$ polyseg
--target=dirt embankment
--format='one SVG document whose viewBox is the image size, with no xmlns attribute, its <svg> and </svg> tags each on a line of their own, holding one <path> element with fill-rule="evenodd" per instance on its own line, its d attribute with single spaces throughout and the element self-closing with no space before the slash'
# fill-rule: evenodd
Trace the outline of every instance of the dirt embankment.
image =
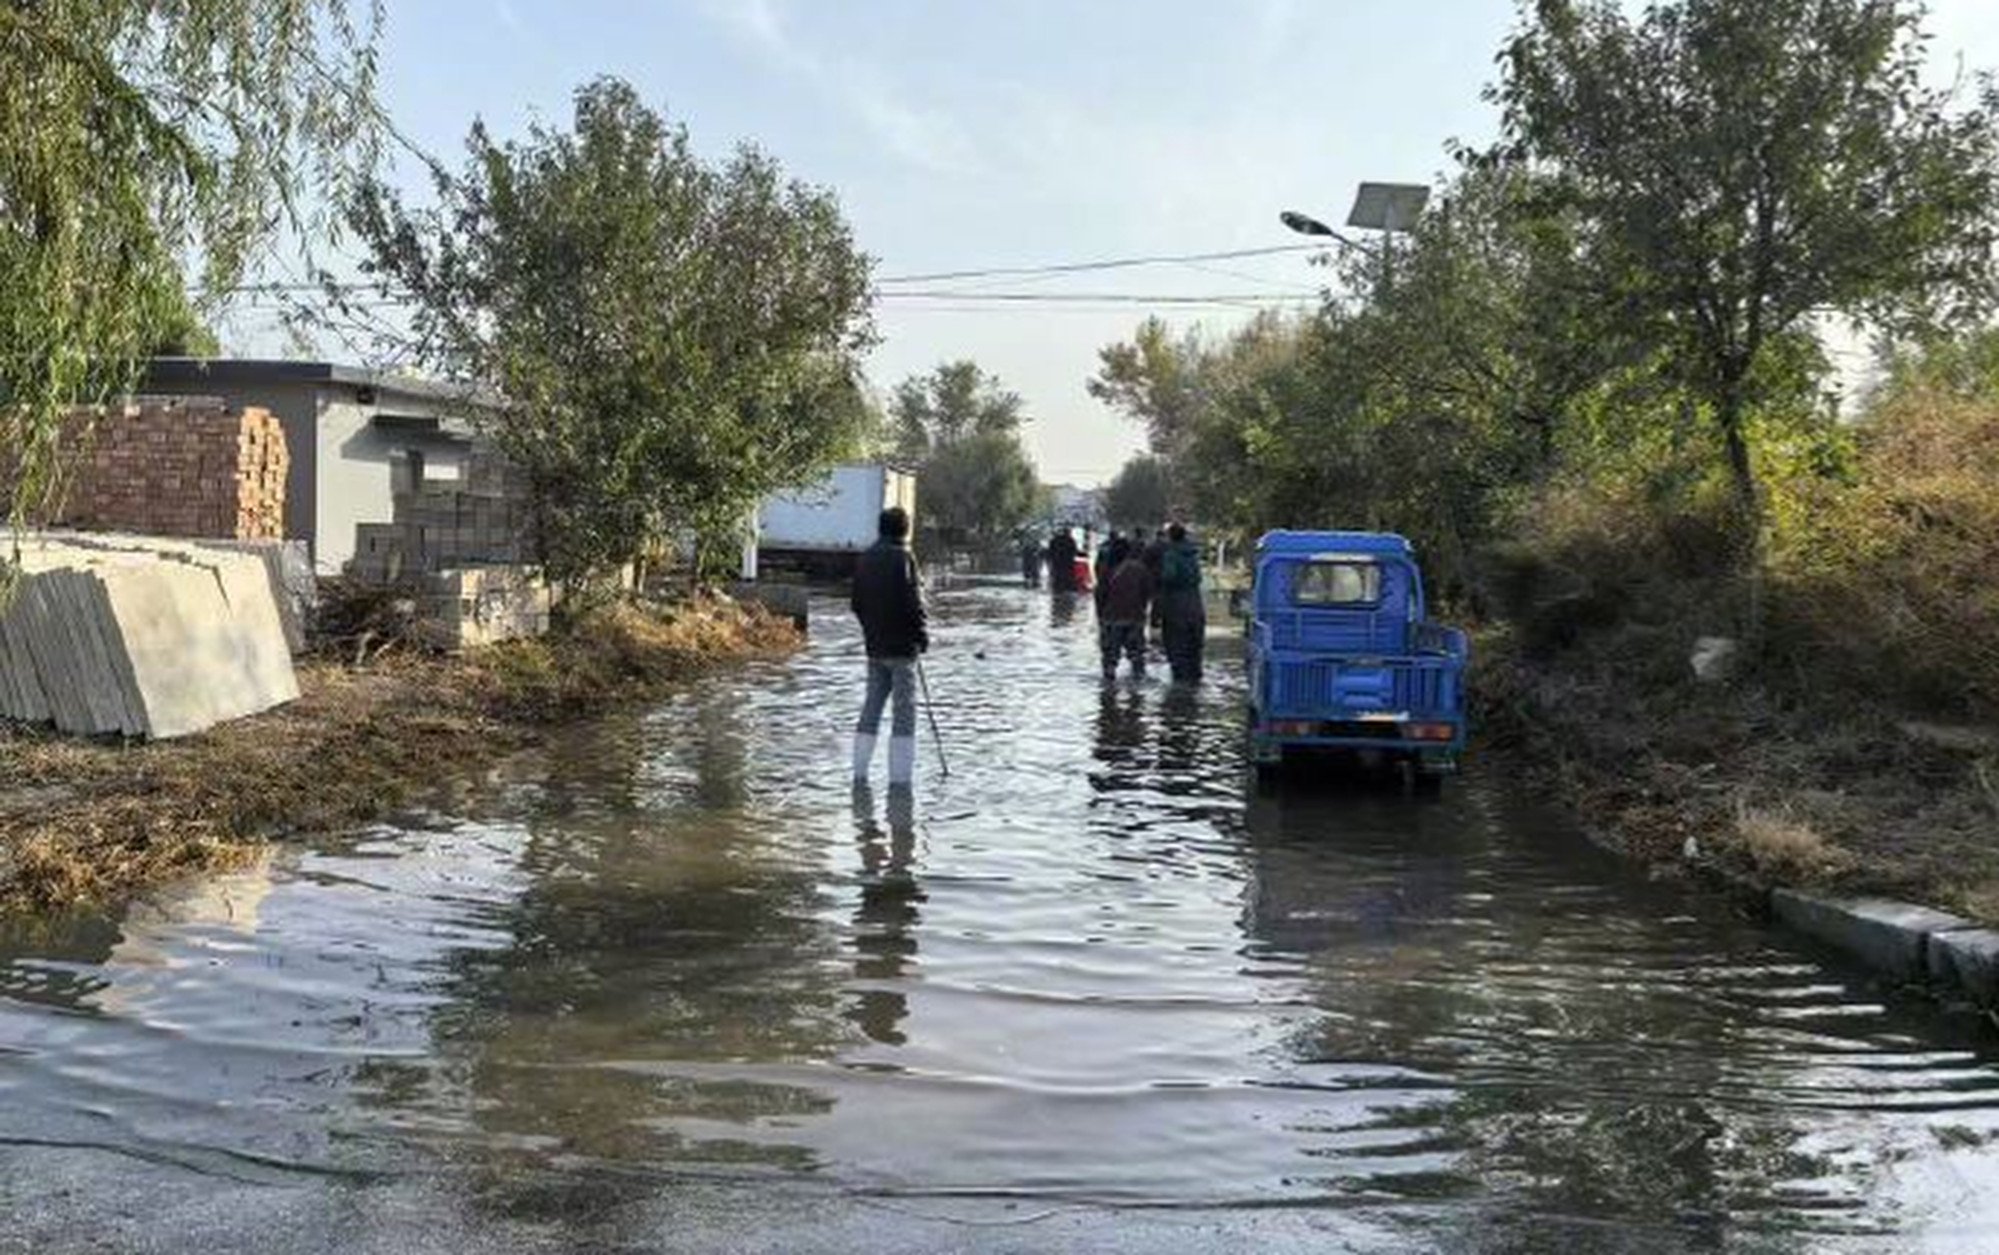
<svg viewBox="0 0 1999 1255">
<path fill-rule="evenodd" d="M 1880 703 L 1756 682 L 1697 684 L 1677 639 L 1658 641 L 1641 629 L 1547 658 L 1524 653 L 1514 632 L 1485 631 L 1474 649 L 1481 739 L 1545 791 L 1567 803 L 1595 839 L 1664 870 L 1715 871 L 1759 884 L 1889 896 L 1928 904 L 1989 924 L 1999 924 L 1999 733 L 1978 725 L 1926 723 Z"/>
<path fill-rule="evenodd" d="M 1474 685 L 1490 736 L 1521 746 L 1522 770 L 1540 772 L 1605 841 L 1660 864 L 1709 866 L 1768 884 L 1887 894 L 1999 924 L 1999 381 L 1999 375 L 1948 373 L 1900 382 L 1875 400 L 1861 422 L 1785 454 L 1780 441 L 1766 452 L 1760 517 L 1747 527 L 1711 475 L 1682 485 L 1651 472 L 1558 480 L 1540 494 L 1513 541 L 1491 553 L 1485 567 L 1501 627 L 1484 634 Z M 1727 678 L 1698 682 L 1690 658 L 1701 638 L 1733 638 L 1738 654 Z"/>
<path fill-rule="evenodd" d="M 54 908 L 96 900 L 170 877 L 241 862 L 272 837 L 357 823 L 379 816 L 444 778 L 476 771 L 535 741 L 548 729 L 611 707 L 650 699 L 708 668 L 792 650 L 800 639 L 788 622 L 719 599 L 659 611 L 625 607 L 600 613 L 560 637 L 486 648 L 453 658 L 394 652 L 360 668 L 316 660 L 300 664 L 301 698 L 295 704 L 180 740 L 145 745 L 70 741 L 31 730 L 0 728 L 0 911 Z"/>
</svg>

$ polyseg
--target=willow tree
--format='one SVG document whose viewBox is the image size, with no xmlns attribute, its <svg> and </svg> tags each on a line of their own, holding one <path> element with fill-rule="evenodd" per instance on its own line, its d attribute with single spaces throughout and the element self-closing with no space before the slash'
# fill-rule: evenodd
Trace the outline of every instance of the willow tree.
<svg viewBox="0 0 1999 1255">
<path fill-rule="evenodd" d="M 305 241 L 348 177 L 371 161 L 378 118 L 372 100 L 379 7 L 364 0 L 9 0 L 0 3 L 0 461 L 8 517 L 18 527 L 48 509 L 60 489 L 68 412 L 131 387 L 143 358 L 161 344 L 184 342 L 208 304 L 238 282 L 260 247 L 285 230 Z"/>
<path fill-rule="evenodd" d="M 773 158 L 747 145 L 717 164 L 696 154 L 686 130 L 644 104 L 629 84 L 605 77 L 577 90 L 571 127 L 536 126 L 521 140 L 502 142 L 475 123 L 461 175 L 438 171 L 435 203 L 415 206 L 379 182 L 365 188 L 350 219 L 369 247 L 368 267 L 384 286 L 410 302 L 410 355 L 437 374 L 485 390 L 497 401 L 474 415 L 523 479 L 541 561 L 555 580 L 574 590 L 678 533 L 717 539 L 738 533 L 755 503 L 774 490 L 803 482 L 858 444 L 869 421 L 858 387 L 858 356 L 872 341 L 870 259 L 858 250 L 832 193 L 785 178 Z"/>
</svg>

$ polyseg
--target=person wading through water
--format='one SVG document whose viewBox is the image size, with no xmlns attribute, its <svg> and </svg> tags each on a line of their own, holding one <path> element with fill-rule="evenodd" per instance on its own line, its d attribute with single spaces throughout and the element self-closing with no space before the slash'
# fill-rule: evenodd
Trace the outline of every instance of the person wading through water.
<svg viewBox="0 0 1999 1255">
<path fill-rule="evenodd" d="M 1093 590 L 1096 607 L 1101 615 L 1110 580 L 1116 569 L 1129 551 L 1129 542 L 1114 528 L 1103 544 L 1098 547 L 1094 562 L 1094 583 Z"/>
<path fill-rule="evenodd" d="M 1075 569 L 1078 550 L 1076 541 L 1069 529 L 1064 528 L 1054 532 L 1047 549 L 1048 578 L 1051 590 L 1057 593 L 1075 593 L 1078 587 Z"/>
<path fill-rule="evenodd" d="M 879 514 L 878 541 L 861 555 L 855 572 L 850 604 L 863 629 L 867 657 L 866 695 L 856 727 L 853 748 L 853 779 L 865 784 L 877 742 L 883 708 L 893 698 L 889 759 L 889 785 L 908 787 L 913 781 L 916 747 L 917 658 L 928 649 L 927 617 L 914 558 L 908 544 L 910 517 L 901 507 L 892 507 Z"/>
<path fill-rule="evenodd" d="M 1164 646 L 1175 681 L 1198 682 L 1201 678 L 1206 625 L 1198 546 L 1188 538 L 1184 525 L 1173 523 L 1167 530 L 1167 541 L 1161 552 L 1158 599 Z"/>
<path fill-rule="evenodd" d="M 1121 555 L 1103 583 L 1099 612 L 1103 676 L 1106 681 L 1114 680 L 1120 656 L 1128 658 L 1134 679 L 1143 678 L 1146 668 L 1146 623 L 1147 609 L 1154 594 L 1154 580 L 1140 550 L 1121 543 Z"/>
<path fill-rule="evenodd" d="M 1038 588 L 1040 584 L 1043 558 L 1043 548 L 1039 540 L 1031 534 L 1021 536 L 1020 551 L 1023 578 L 1026 588 Z"/>
<path fill-rule="evenodd" d="M 1167 540 L 1166 525 L 1162 524 L 1148 543 L 1143 527 L 1136 530 L 1134 544 L 1135 550 L 1141 555 L 1153 577 L 1155 590 L 1155 598 L 1151 612 L 1151 627 L 1154 637 L 1160 637 L 1162 628 L 1161 609 L 1157 596 L 1164 550 Z"/>
</svg>

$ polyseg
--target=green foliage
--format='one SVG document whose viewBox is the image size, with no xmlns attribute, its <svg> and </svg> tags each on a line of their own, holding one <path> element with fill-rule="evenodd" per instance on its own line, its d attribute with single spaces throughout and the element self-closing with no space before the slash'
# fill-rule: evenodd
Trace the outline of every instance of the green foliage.
<svg viewBox="0 0 1999 1255">
<path fill-rule="evenodd" d="M 540 556 L 554 578 L 579 584 L 633 559 L 662 537 L 691 530 L 711 553 L 769 492 L 801 483 L 858 446 L 870 422 L 856 359 L 872 342 L 870 260 L 859 251 L 831 193 L 785 180 L 772 158 L 747 145 L 718 165 L 697 157 L 685 130 L 644 105 L 628 84 L 603 78 L 577 90 L 571 131 L 535 126 L 524 140 L 500 144 L 479 124 L 470 131 L 468 167 L 457 180 L 439 174 L 439 208 L 411 209 L 377 182 L 356 201 L 352 222 L 371 249 L 373 272 L 414 296 L 414 357 L 442 375 L 498 396 L 499 406 L 476 413 L 527 484 Z"/>
<path fill-rule="evenodd" d="M 282 223 L 304 236 L 314 224 L 307 206 L 338 192 L 373 157 L 376 5 L 342 0 L 181 0 L 168 6 L 141 0 L 0 3 L 0 345 L 0 447 L 9 455 L 9 515 L 17 526 L 50 507 L 61 485 L 63 414 L 73 406 L 95 404 L 133 384 L 141 358 L 160 346 L 204 347 L 189 334 L 201 321 L 186 299 L 187 267 L 211 295 L 236 283 L 253 251 Z"/>
<path fill-rule="evenodd" d="M 1831 310 L 1894 326 L 1948 323 L 1988 311 L 1995 295 L 1994 243 L 1999 240 L 1999 146 L 1992 126 L 1993 88 L 1987 80 L 1983 107 L 1954 111 L 1950 94 L 1922 86 L 1921 8 L 1894 0 L 1687 0 L 1649 5 L 1636 17 L 1619 0 L 1534 0 L 1522 30 L 1502 52 L 1502 80 L 1489 94 L 1502 107 L 1506 144 L 1495 159 L 1528 161 L 1551 182 L 1547 201 L 1580 223 L 1581 264 L 1602 302 L 1602 323 L 1639 329 L 1665 352 L 1665 365 L 1700 398 L 1720 437 L 1740 504 L 1753 511 L 1756 498 L 1749 416 L 1772 396 L 1765 358 L 1778 340 L 1810 335 L 1812 317 Z"/>
<path fill-rule="evenodd" d="M 1170 475 L 1165 460 L 1157 455 L 1141 455 L 1128 460 L 1108 486 L 1105 495 L 1105 511 L 1111 524 L 1120 527 L 1153 527 L 1170 516 L 1174 505 Z"/>
<path fill-rule="evenodd" d="M 978 547 L 995 545 L 1019 530 L 1041 506 L 1038 479 L 1016 436 L 1004 432 L 977 432 L 938 448 L 924 464 L 919 474 L 920 517 L 925 530 L 952 543 Z"/>
<path fill-rule="evenodd" d="M 1041 507 L 1039 482 L 1018 433 L 1023 421 L 1021 398 L 967 359 L 943 364 L 927 375 L 910 377 L 896 387 L 890 403 L 890 426 L 896 435 L 896 455 L 918 468 L 919 526 L 947 544 L 983 547 L 997 544 L 1020 529 Z"/>
<path fill-rule="evenodd" d="M 1991 372 L 1993 334 L 1989 331 L 1900 356 L 1885 386 L 1856 429 L 1852 474 L 1845 478 L 1804 475 L 1773 479 L 1773 537 L 1770 548 L 1770 650 L 1774 664 L 1823 685 L 1885 701 L 1928 717 L 1944 714 L 1990 718 L 1999 715 L 1999 521 L 1999 380 Z"/>
<path fill-rule="evenodd" d="M 1130 344 L 1114 344 L 1100 350 L 1100 371 L 1086 383 L 1091 396 L 1143 423 L 1153 452 L 1170 460 L 1184 455 L 1205 408 L 1203 367 L 1207 353 L 1198 330 L 1190 330 L 1176 338 L 1162 320 L 1151 316 L 1140 324 Z"/>
<path fill-rule="evenodd" d="M 890 406 L 896 454 L 909 461 L 920 462 L 938 450 L 974 435 L 1018 433 L 1022 420 L 1022 401 L 1018 394 L 1003 388 L 995 377 L 986 375 L 972 360 L 961 360 L 943 364 L 927 376 L 911 376 L 896 387 Z"/>
</svg>

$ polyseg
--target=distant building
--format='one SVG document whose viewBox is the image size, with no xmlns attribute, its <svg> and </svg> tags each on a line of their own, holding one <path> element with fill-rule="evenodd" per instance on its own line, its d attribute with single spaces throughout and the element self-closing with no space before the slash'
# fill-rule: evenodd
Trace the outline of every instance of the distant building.
<svg viewBox="0 0 1999 1255">
<path fill-rule="evenodd" d="M 1103 489 L 1062 484 L 1049 486 L 1051 501 L 1050 513 L 1047 523 L 1050 528 L 1064 526 L 1098 532 L 1106 530 L 1106 521 Z"/>
<path fill-rule="evenodd" d="M 232 410 L 257 405 L 280 419 L 289 453 L 285 498 L 284 536 L 307 542 L 316 572 L 338 574 L 357 554 L 357 528 L 367 524 L 391 524 L 397 521 L 396 497 L 460 485 L 471 475 L 473 440 L 467 416 L 479 405 L 464 389 L 355 367 L 319 361 L 174 358 L 153 359 L 139 389 L 146 395 L 220 397 Z"/>
</svg>

